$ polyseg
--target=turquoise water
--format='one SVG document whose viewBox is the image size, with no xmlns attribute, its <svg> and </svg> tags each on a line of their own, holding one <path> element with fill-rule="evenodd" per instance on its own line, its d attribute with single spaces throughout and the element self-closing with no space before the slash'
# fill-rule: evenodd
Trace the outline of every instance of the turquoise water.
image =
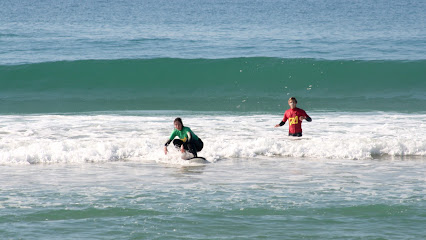
<svg viewBox="0 0 426 240">
<path fill-rule="evenodd" d="M 381 111 L 426 112 L 426 104 L 426 61 L 361 61 L 265 58 L 199 59 L 166 59 L 109 60 L 92 60 L 52 62 L 7 66 L 0 66 L 0 73 L 5 80 L 0 91 L 3 103 L 0 107 L 0 113 L 38 113 L 61 112 L 145 110 L 185 110 L 208 111 L 264 112 L 279 112 L 286 105 L 286 100 L 291 96 L 302 98 L 304 106 L 310 109 L 334 111 Z"/>
<path fill-rule="evenodd" d="M 424 239 L 426 216 L 426 93 L 426 1 L 335 1 L 244 0 L 206 1 L 93 0 L 83 1 L 20 1 L 2 0 L 0 4 L 0 171 L 0 239 Z M 211 162 L 205 165 L 193 165 L 181 159 L 180 153 L 169 147 L 169 155 L 164 155 L 163 146 L 173 128 L 173 119 L 178 116 L 204 141 L 205 147 L 199 154 Z M 312 122 L 303 122 L 303 137 L 297 139 L 286 137 L 288 125 L 274 129 L 281 120 L 290 96 L 296 96 L 298 103 L 312 118 Z"/>
</svg>

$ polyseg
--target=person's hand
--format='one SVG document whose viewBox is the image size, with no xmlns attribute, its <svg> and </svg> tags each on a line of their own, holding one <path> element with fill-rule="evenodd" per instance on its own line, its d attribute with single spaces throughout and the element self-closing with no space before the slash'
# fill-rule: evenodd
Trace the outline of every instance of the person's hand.
<svg viewBox="0 0 426 240">
<path fill-rule="evenodd" d="M 275 128 L 280 127 L 280 126 L 281 125 L 277 124 L 276 123 Z"/>
<path fill-rule="evenodd" d="M 181 147 L 181 152 L 184 153 L 185 151 L 184 147 L 183 146 L 182 144 Z"/>
<path fill-rule="evenodd" d="M 167 155 L 168 151 L 166 146 L 165 145 L 164 150 L 165 155 Z"/>
<path fill-rule="evenodd" d="M 300 115 L 299 120 L 302 121 L 307 118 L 305 116 L 301 116 Z"/>
</svg>

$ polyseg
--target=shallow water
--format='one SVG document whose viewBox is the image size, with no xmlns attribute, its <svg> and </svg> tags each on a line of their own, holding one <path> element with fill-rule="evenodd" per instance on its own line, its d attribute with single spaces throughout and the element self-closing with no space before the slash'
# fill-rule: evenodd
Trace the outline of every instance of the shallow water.
<svg viewBox="0 0 426 240">
<path fill-rule="evenodd" d="M 425 219 L 425 160 L 323 160 L 303 158 L 281 158 L 253 158 L 225 159 L 202 166 L 185 166 L 178 164 L 132 161 L 86 164 L 64 164 L 21 166 L 4 166 L 1 180 L 1 233 L 5 238 L 44 239 L 69 239 L 73 238 L 108 239 L 195 239 L 248 239 L 298 239 L 302 238 L 353 239 L 421 239 L 426 233 L 423 227 Z"/>
</svg>

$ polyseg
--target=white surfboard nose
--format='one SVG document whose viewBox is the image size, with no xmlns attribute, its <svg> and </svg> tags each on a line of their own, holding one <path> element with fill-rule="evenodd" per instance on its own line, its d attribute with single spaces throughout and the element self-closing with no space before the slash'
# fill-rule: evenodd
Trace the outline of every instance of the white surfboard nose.
<svg viewBox="0 0 426 240">
<path fill-rule="evenodd" d="M 194 156 L 193 154 L 186 151 L 185 152 L 181 154 L 181 158 L 185 160 L 188 160 L 195 157 Z"/>
</svg>

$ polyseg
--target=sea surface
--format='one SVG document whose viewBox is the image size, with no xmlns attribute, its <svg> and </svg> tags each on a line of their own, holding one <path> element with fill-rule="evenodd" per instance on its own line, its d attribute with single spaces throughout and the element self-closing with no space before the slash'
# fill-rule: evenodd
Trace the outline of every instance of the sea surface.
<svg viewBox="0 0 426 240">
<path fill-rule="evenodd" d="M 22 1 L 0 0 L 0 239 L 426 239 L 426 203 L 426 1 L 364 0 L 350 1 L 230 0 L 175 0 L 171 1 L 131 0 L 62 0 Z M 164 155 L 164 145 L 173 129 L 173 121 L 177 116 L 204 141 L 204 149 L 198 154 L 209 160 L 209 164 L 195 164 L 181 159 L 180 153 L 169 146 L 169 154 Z M 278 129 L 273 127 L 282 120 L 289 97 L 296 97 L 300 106 L 314 121 L 302 123 L 303 138 L 288 137 L 288 123 Z"/>
</svg>

